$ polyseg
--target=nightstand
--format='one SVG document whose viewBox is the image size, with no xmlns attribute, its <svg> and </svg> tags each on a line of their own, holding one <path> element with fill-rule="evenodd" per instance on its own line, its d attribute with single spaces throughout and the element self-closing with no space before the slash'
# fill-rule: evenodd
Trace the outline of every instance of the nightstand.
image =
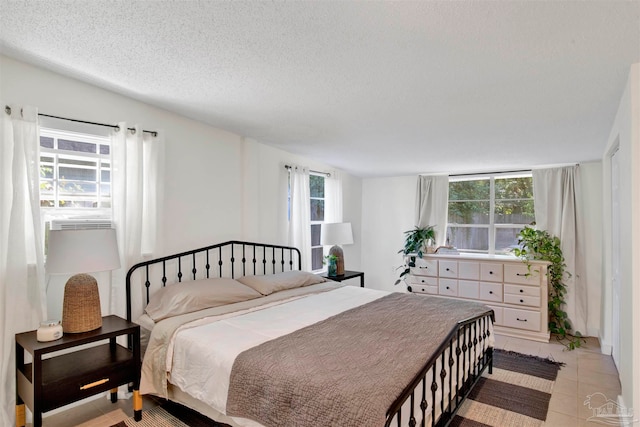
<svg viewBox="0 0 640 427">
<path fill-rule="evenodd" d="M 16 334 L 16 426 L 20 427 L 25 425 L 25 404 L 33 412 L 33 427 L 42 426 L 42 413 L 105 391 L 111 390 L 111 402 L 117 401 L 117 386 L 133 383 L 133 395 L 134 417 L 137 422 L 141 419 L 142 401 L 139 391 L 140 371 L 140 326 L 113 315 L 103 317 L 101 327 L 93 331 L 74 334 L 65 334 L 58 340 L 47 342 L 37 342 L 35 331 Z M 133 344 L 131 350 L 116 343 L 116 336 L 128 335 Z M 109 342 L 86 348 L 79 346 L 104 340 Z M 25 364 L 25 351 L 33 356 L 33 363 Z M 50 354 L 61 350 L 67 350 L 59 354 Z"/>
<path fill-rule="evenodd" d="M 351 279 L 359 277 L 360 279 L 360 287 L 364 287 L 364 272 L 352 271 L 345 270 L 344 275 L 330 276 L 326 274 L 322 274 L 321 277 L 336 281 L 341 282 L 345 280 Z"/>
</svg>

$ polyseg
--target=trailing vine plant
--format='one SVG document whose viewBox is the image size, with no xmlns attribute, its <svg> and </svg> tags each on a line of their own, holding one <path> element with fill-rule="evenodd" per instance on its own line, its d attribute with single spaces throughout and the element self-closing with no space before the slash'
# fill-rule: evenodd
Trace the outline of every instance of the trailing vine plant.
<svg viewBox="0 0 640 427">
<path fill-rule="evenodd" d="M 571 273 L 567 272 L 564 256 L 561 249 L 559 237 L 550 235 L 546 230 L 538 230 L 529 226 L 525 226 L 518 235 L 518 248 L 513 249 L 514 254 L 526 262 L 530 272 L 531 267 L 530 260 L 541 260 L 550 262 L 547 271 L 549 287 L 549 297 L 548 301 L 549 319 L 548 325 L 551 333 L 555 334 L 556 338 L 570 350 L 580 347 L 585 341 L 579 331 L 573 331 L 572 325 L 565 310 L 565 297 L 567 289 L 564 283 L 565 278 L 571 277 Z"/>
</svg>

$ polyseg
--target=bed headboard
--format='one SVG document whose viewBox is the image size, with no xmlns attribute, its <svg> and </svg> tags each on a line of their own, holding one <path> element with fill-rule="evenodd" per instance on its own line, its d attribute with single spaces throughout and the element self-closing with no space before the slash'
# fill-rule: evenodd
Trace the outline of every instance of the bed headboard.
<svg viewBox="0 0 640 427">
<path fill-rule="evenodd" d="M 233 278 L 248 275 L 264 275 L 293 270 L 301 270 L 301 257 L 300 252 L 297 248 L 285 246 L 237 241 L 226 242 L 159 258 L 139 263 L 130 268 L 126 276 L 127 320 L 132 321 L 132 280 L 138 279 L 145 287 L 146 305 L 154 291 L 168 285 L 185 281 L 217 277 L 226 277 Z"/>
</svg>

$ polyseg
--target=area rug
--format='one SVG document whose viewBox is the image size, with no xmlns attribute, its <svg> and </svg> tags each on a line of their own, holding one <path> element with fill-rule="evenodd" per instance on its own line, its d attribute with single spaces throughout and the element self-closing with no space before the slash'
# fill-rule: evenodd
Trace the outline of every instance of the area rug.
<svg viewBox="0 0 640 427">
<path fill-rule="evenodd" d="M 455 427 L 481 427 L 485 426 L 508 427 L 537 427 L 543 425 L 547 414 L 552 391 L 559 369 L 562 364 L 548 359 L 499 350 L 494 350 L 493 374 L 485 372 L 471 392 L 450 424 Z"/>
<path fill-rule="evenodd" d="M 561 364 L 550 360 L 518 353 L 499 350 L 494 350 L 493 374 L 485 372 L 467 398 L 450 424 L 455 427 L 483 427 L 487 426 L 502 427 L 541 427 L 545 421 L 554 382 Z M 135 422 L 132 418 L 121 422 L 111 427 L 225 427 L 226 425 L 215 422 L 192 410 L 171 402 L 167 402 L 144 412 L 142 422 Z"/>
<path fill-rule="evenodd" d="M 142 413 L 142 420 L 137 423 L 132 417 L 111 427 L 230 427 L 226 424 L 218 423 L 195 411 L 173 402 L 166 402 L 159 406 L 155 407 Z"/>
</svg>

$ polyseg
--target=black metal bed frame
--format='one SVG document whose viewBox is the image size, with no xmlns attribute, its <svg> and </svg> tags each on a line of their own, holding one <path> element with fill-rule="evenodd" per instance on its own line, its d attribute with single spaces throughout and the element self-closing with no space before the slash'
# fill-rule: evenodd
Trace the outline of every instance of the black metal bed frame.
<svg viewBox="0 0 640 427">
<path fill-rule="evenodd" d="M 460 321 L 403 391 L 387 410 L 385 427 L 402 426 L 403 410 L 409 402 L 408 423 L 410 427 L 427 425 L 427 416 L 431 416 L 431 426 L 444 426 L 448 425 L 473 387 L 487 368 L 492 374 L 493 348 L 482 344 L 491 334 L 490 326 L 495 316 L 491 313 Z M 238 241 L 230 241 L 138 263 L 129 269 L 126 277 L 127 320 L 132 321 L 132 282 L 136 272 L 142 275 L 140 282 L 145 286 L 146 300 L 147 305 L 151 294 L 152 283 L 160 287 L 182 282 L 185 277 L 183 269 L 190 269 L 187 273 L 192 280 L 201 278 L 272 274 L 301 268 L 300 251 L 295 247 Z M 440 400 L 436 402 L 437 390 L 445 390 L 448 384 L 448 394 L 441 393 Z M 440 414 L 436 421 L 436 411 L 439 406 Z M 429 406 L 428 400 L 436 403 Z"/>
<path fill-rule="evenodd" d="M 149 301 L 152 282 L 152 276 L 156 278 L 161 287 L 178 282 L 182 282 L 183 276 L 183 263 L 190 264 L 191 269 L 187 274 L 191 274 L 193 280 L 198 279 L 198 273 L 203 273 L 201 278 L 220 277 L 229 277 L 234 278 L 238 275 L 259 275 L 274 274 L 279 271 L 277 267 L 279 263 L 280 272 L 286 271 L 285 265 L 292 271 L 296 265 L 297 270 L 301 270 L 301 254 L 297 248 L 286 246 L 239 241 L 234 240 L 208 246 L 139 263 L 130 268 L 126 276 L 126 308 L 127 320 L 132 321 L 131 292 L 133 275 L 139 268 L 144 268 L 144 285 L 146 289 L 146 305 Z M 175 268 L 172 280 L 168 279 L 169 273 L 170 261 L 175 261 Z M 153 275 L 151 267 L 160 264 L 163 270 Z M 242 256 L 238 261 L 237 256 Z M 258 268 L 261 263 L 263 268 Z M 269 263 L 271 268 L 266 268 Z M 251 255 L 251 259 L 246 258 Z"/>
</svg>

